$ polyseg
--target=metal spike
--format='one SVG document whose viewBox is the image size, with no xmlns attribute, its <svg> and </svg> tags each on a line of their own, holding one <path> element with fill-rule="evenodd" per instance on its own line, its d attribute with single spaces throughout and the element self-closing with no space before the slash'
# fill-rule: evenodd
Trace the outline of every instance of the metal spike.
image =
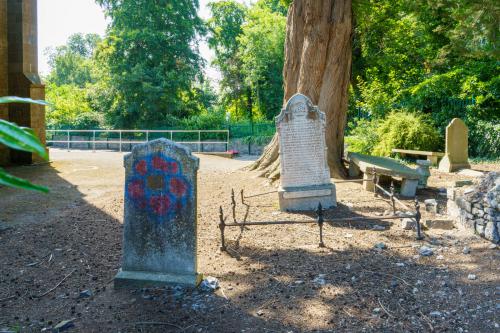
<svg viewBox="0 0 500 333">
<path fill-rule="evenodd" d="M 224 236 L 225 226 L 224 215 L 223 211 L 222 206 L 220 206 L 219 211 L 219 219 L 220 217 L 219 227 L 221 235 L 221 245 L 220 250 L 222 251 L 226 251 L 225 240 L 225 234 Z"/>
<path fill-rule="evenodd" d="M 321 202 L 318 203 L 317 212 L 317 221 L 319 228 L 320 234 L 320 238 L 319 247 L 325 247 L 325 245 L 323 241 L 323 225 L 324 221 L 323 214 L 323 209 L 321 203 Z"/>
<path fill-rule="evenodd" d="M 418 240 L 422 240 L 424 238 L 421 232 L 420 219 L 421 221 L 420 205 L 419 201 L 417 197 L 415 197 L 415 213 L 416 227 L 417 235 L 416 239 Z"/>
</svg>

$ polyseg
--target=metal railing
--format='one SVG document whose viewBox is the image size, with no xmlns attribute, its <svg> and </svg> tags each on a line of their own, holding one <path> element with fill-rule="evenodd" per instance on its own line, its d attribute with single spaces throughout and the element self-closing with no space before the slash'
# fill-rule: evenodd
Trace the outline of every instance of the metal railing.
<svg viewBox="0 0 500 333">
<path fill-rule="evenodd" d="M 246 207 L 246 212 L 242 221 L 237 221 L 236 214 L 236 202 L 234 189 L 231 189 L 231 200 L 232 216 L 233 222 L 226 222 L 228 216 L 225 216 L 222 206 L 219 207 L 219 221 L 218 228 L 220 229 L 221 241 L 220 251 L 227 251 L 225 236 L 225 229 L 228 227 L 238 227 L 242 230 L 248 226 L 284 225 L 297 224 L 317 224 L 319 228 L 319 247 L 325 247 L 323 240 L 323 224 L 327 222 L 332 224 L 340 222 L 350 222 L 392 220 L 404 218 L 410 218 L 414 219 L 416 228 L 416 240 L 423 240 L 424 237 L 421 231 L 420 220 L 421 222 L 420 204 L 417 197 L 415 197 L 414 212 L 404 203 L 396 197 L 393 181 L 391 183 L 389 191 L 385 189 L 379 184 L 380 176 L 372 169 L 374 175 L 374 179 L 353 179 L 342 181 L 335 181 L 335 183 L 356 181 L 363 182 L 374 182 L 374 198 L 382 194 L 386 195 L 389 197 L 393 212 L 393 214 L 388 216 L 360 216 L 333 218 L 325 220 L 321 203 L 318 203 L 316 211 L 317 219 L 295 220 L 263 221 L 247 221 L 250 205 L 244 201 L 247 199 L 265 195 L 279 192 L 277 191 L 272 191 L 245 196 L 244 189 L 240 190 L 240 194 L 241 204 Z M 401 214 L 397 213 L 396 208 L 396 203 L 408 211 Z"/>
<path fill-rule="evenodd" d="M 117 144 L 121 153 L 123 145 L 128 145 L 144 143 L 149 141 L 153 138 L 166 138 L 180 144 L 193 145 L 197 146 L 198 152 L 202 152 L 204 144 L 221 144 L 225 146 L 225 151 L 227 151 L 229 143 L 229 130 L 46 130 L 47 138 L 47 144 L 64 143 L 68 150 L 72 149 L 72 144 L 83 143 L 92 144 L 92 150 L 96 151 L 96 145 L 106 144 L 109 149 L 109 144 Z M 223 140 L 211 139 L 202 140 L 202 135 L 207 133 L 216 134 L 216 137 L 223 137 Z M 189 139 L 179 139 L 179 134 L 188 134 Z M 88 141 L 80 137 L 89 137 Z M 57 138 L 62 135 L 65 139 Z M 76 134 L 90 134 L 88 135 L 74 135 Z M 72 139 L 77 136 L 76 140 Z"/>
</svg>

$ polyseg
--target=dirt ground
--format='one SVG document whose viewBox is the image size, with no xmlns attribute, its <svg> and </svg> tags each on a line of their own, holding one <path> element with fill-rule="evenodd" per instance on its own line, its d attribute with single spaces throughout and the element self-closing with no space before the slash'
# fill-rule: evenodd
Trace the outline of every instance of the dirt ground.
<svg viewBox="0 0 500 333">
<path fill-rule="evenodd" d="M 461 230 L 426 230 L 424 241 L 415 241 L 415 232 L 402 230 L 398 220 L 384 220 L 381 215 L 390 208 L 386 202 L 363 190 L 360 182 L 337 183 L 338 208 L 326 212 L 326 218 L 353 216 L 381 217 L 377 221 L 325 224 L 325 248 L 318 248 L 318 227 L 314 225 L 289 225 L 230 228 L 226 231 L 229 249 L 227 253 L 219 251 L 218 209 L 220 204 L 229 214 L 231 188 L 249 195 L 276 190 L 255 173 L 241 170 L 252 158 L 244 158 L 232 160 L 202 155 L 198 177 L 199 271 L 220 281 L 221 288 L 215 294 L 177 288 L 163 288 L 114 291 L 112 280 L 120 266 L 123 216 L 123 170 L 122 153 L 51 150 L 51 164 L 8 169 L 15 174 L 52 188 L 48 195 L 4 188 L 0 188 L 0 331 L 49 332 L 62 320 L 73 320 L 70 332 L 493 332 L 499 332 L 500 250 L 478 237 Z M 247 221 L 263 221 L 314 218 L 314 215 L 281 213 L 278 209 L 277 195 L 273 193 L 249 199 Z M 432 169 L 429 189 L 419 192 L 419 199 L 437 198 L 441 211 L 445 209 L 446 197 L 439 194 L 439 188 L 448 186 L 458 179 L 471 179 L 464 176 L 444 174 Z M 418 256 L 421 245 L 432 247 L 434 254 L 428 257 Z M 499 164 L 477 164 L 474 169 L 499 170 Z M 244 218 L 246 207 L 238 203 L 238 221 Z M 379 251 L 373 246 L 381 241 L 388 247 Z M 462 253 L 465 246 L 470 247 L 470 254 Z"/>
</svg>

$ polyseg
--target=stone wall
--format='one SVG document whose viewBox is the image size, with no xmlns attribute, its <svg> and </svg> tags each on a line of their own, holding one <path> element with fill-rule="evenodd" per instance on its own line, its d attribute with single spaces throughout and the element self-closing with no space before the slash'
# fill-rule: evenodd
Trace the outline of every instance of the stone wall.
<svg viewBox="0 0 500 333">
<path fill-rule="evenodd" d="M 455 219 L 457 225 L 466 228 L 483 237 L 495 243 L 500 243 L 500 172 L 490 172 L 483 178 L 477 186 L 465 188 L 452 188 L 448 189 L 448 201 L 447 205 L 448 215 Z"/>
<path fill-rule="evenodd" d="M 227 150 L 235 150 L 242 154 L 260 155 L 263 152 L 265 145 L 251 144 L 250 151 L 248 143 L 244 143 L 242 139 L 231 139 L 229 143 Z M 215 144 L 211 143 L 209 144 L 203 144 L 202 149 L 203 152 L 222 152 L 226 151 L 226 143 Z M 119 150 L 119 144 L 115 143 L 107 143 L 103 139 L 102 143 L 96 143 L 95 148 L 98 150 Z M 93 147 L 92 143 L 71 143 L 71 149 L 93 150 Z M 71 140 L 78 141 L 92 141 L 91 132 L 89 136 L 71 136 Z M 130 151 L 135 144 L 131 144 L 126 140 L 124 138 L 122 145 L 122 151 Z M 50 147 L 65 149 L 67 147 L 67 143 L 50 143 Z M 52 140 L 61 141 L 67 140 L 67 135 L 63 134 L 63 135 L 52 136 Z M 198 152 L 199 148 L 197 144 L 184 144 L 194 152 Z M 118 139 L 112 139 L 115 141 Z"/>
</svg>

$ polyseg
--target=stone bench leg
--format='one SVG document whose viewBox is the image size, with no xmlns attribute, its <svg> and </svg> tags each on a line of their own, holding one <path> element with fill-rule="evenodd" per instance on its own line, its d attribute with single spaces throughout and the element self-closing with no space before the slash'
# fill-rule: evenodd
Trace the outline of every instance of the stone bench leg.
<svg viewBox="0 0 500 333">
<path fill-rule="evenodd" d="M 400 194 L 405 197 L 415 197 L 418 184 L 418 180 L 410 179 L 403 179 Z"/>
<path fill-rule="evenodd" d="M 352 161 L 350 161 L 349 164 L 349 176 L 353 178 L 358 177 L 360 176 L 361 172 L 360 168 Z"/>
<path fill-rule="evenodd" d="M 365 172 L 363 175 L 363 186 L 364 190 L 371 192 L 375 192 L 375 186 L 373 181 L 374 179 L 374 174 L 372 174 Z"/>
<path fill-rule="evenodd" d="M 438 165 L 438 156 L 427 156 L 427 160 L 430 161 L 431 165 L 437 167 Z"/>
</svg>

